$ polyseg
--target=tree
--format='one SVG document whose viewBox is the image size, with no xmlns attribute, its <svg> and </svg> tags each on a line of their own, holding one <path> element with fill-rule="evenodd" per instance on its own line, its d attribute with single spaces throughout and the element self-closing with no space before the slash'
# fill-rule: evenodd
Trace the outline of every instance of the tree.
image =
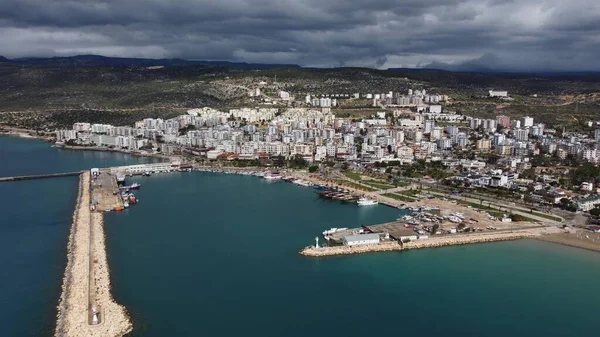
<svg viewBox="0 0 600 337">
<path fill-rule="evenodd" d="M 314 165 L 310 166 L 308 170 L 309 170 L 310 173 L 313 173 L 317 171 L 318 170 L 318 166 L 317 165 Z"/>
<path fill-rule="evenodd" d="M 294 168 L 303 168 L 307 166 L 309 164 L 308 163 L 300 154 L 296 154 L 289 162 L 289 167 Z"/>
<path fill-rule="evenodd" d="M 343 164 L 342 162 L 341 169 L 345 171 L 348 170 L 349 166 L 350 165 L 346 162 L 344 162 Z"/>
<path fill-rule="evenodd" d="M 589 211 L 589 213 L 593 216 L 597 217 L 600 216 L 600 208 L 595 208 Z"/>
</svg>

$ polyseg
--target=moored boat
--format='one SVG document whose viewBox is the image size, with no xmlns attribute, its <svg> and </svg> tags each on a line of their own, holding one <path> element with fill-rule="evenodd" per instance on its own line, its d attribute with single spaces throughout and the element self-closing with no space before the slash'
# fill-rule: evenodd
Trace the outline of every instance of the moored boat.
<svg viewBox="0 0 600 337">
<path fill-rule="evenodd" d="M 378 204 L 378 202 L 374 200 L 369 199 L 365 197 L 362 197 L 356 201 L 359 206 L 363 206 L 374 205 Z"/>
</svg>

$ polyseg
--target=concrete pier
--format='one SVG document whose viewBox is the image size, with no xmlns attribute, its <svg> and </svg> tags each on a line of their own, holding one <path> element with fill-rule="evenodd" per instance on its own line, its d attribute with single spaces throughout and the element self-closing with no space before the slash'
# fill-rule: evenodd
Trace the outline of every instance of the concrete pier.
<svg viewBox="0 0 600 337">
<path fill-rule="evenodd" d="M 76 172 L 57 173 L 51 174 L 32 175 L 24 176 L 0 177 L 0 182 L 16 181 L 25 180 L 41 179 L 50 178 L 63 177 L 72 176 L 76 176 L 80 175 L 83 171 L 78 171 Z"/>
<path fill-rule="evenodd" d="M 301 255 L 316 257 L 357 254 L 366 253 L 379 252 L 400 251 L 410 249 L 432 248 L 456 245 L 460 245 L 491 242 L 533 238 L 543 235 L 559 233 L 561 230 L 555 227 L 546 227 L 542 228 L 532 228 L 524 230 L 517 230 L 469 234 L 447 235 L 402 243 L 398 241 L 385 241 L 378 244 L 350 246 L 337 246 L 316 248 L 312 246 L 307 247 L 300 251 Z"/>
<path fill-rule="evenodd" d="M 108 264 L 106 257 L 105 236 L 103 226 L 103 217 L 101 213 L 91 212 L 90 174 L 86 172 L 81 174 L 78 198 L 69 239 L 68 250 L 68 262 L 63 281 L 62 292 L 58 308 L 58 315 L 55 336 L 93 337 L 98 336 L 122 336 L 131 331 L 132 326 L 124 307 L 114 302 L 110 290 L 110 281 Z M 95 307 L 97 314 L 92 313 Z"/>
</svg>

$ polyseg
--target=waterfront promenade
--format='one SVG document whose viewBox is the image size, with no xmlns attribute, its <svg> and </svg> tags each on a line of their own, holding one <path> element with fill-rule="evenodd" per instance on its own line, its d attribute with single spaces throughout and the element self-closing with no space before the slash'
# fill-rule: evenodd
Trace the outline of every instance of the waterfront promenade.
<svg viewBox="0 0 600 337">
<path fill-rule="evenodd" d="M 62 292 L 58 308 L 58 315 L 55 336 L 93 337 L 98 336 L 122 336 L 131 331 L 132 326 L 124 307 L 116 303 L 111 296 L 109 270 L 106 256 L 105 237 L 103 225 L 103 214 L 90 211 L 91 196 L 90 189 L 91 182 L 89 171 L 80 175 L 79 194 L 73 220 L 68 246 L 68 261 L 63 281 Z M 93 321 L 92 306 L 96 306 L 98 310 L 98 319 L 97 324 Z"/>
</svg>

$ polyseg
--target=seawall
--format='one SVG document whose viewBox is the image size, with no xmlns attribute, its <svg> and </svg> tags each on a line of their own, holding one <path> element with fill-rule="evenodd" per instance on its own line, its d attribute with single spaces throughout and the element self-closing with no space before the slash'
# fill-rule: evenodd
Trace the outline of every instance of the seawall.
<svg viewBox="0 0 600 337">
<path fill-rule="evenodd" d="M 90 174 L 86 172 L 80 175 L 79 193 L 68 243 L 68 261 L 64 276 L 61 296 L 59 301 L 57 322 L 55 336 L 65 336 L 84 337 L 104 336 L 108 337 L 122 336 L 133 329 L 124 307 L 114 302 L 110 290 L 110 281 L 109 270 L 106 255 L 105 238 L 102 213 L 90 212 Z M 92 324 L 91 305 L 95 305 L 98 309 L 98 324 Z"/>
<path fill-rule="evenodd" d="M 539 235 L 531 231 L 512 231 L 508 232 L 499 232 L 491 234 L 472 234 L 449 236 L 440 237 L 414 241 L 401 244 L 397 241 L 383 242 L 378 244 L 354 246 L 339 246 L 314 248 L 314 246 L 307 247 L 300 251 L 301 255 L 316 257 L 340 255 L 345 255 L 378 252 L 400 251 L 411 249 L 431 248 L 456 245 L 502 241 L 532 238 Z"/>
</svg>

